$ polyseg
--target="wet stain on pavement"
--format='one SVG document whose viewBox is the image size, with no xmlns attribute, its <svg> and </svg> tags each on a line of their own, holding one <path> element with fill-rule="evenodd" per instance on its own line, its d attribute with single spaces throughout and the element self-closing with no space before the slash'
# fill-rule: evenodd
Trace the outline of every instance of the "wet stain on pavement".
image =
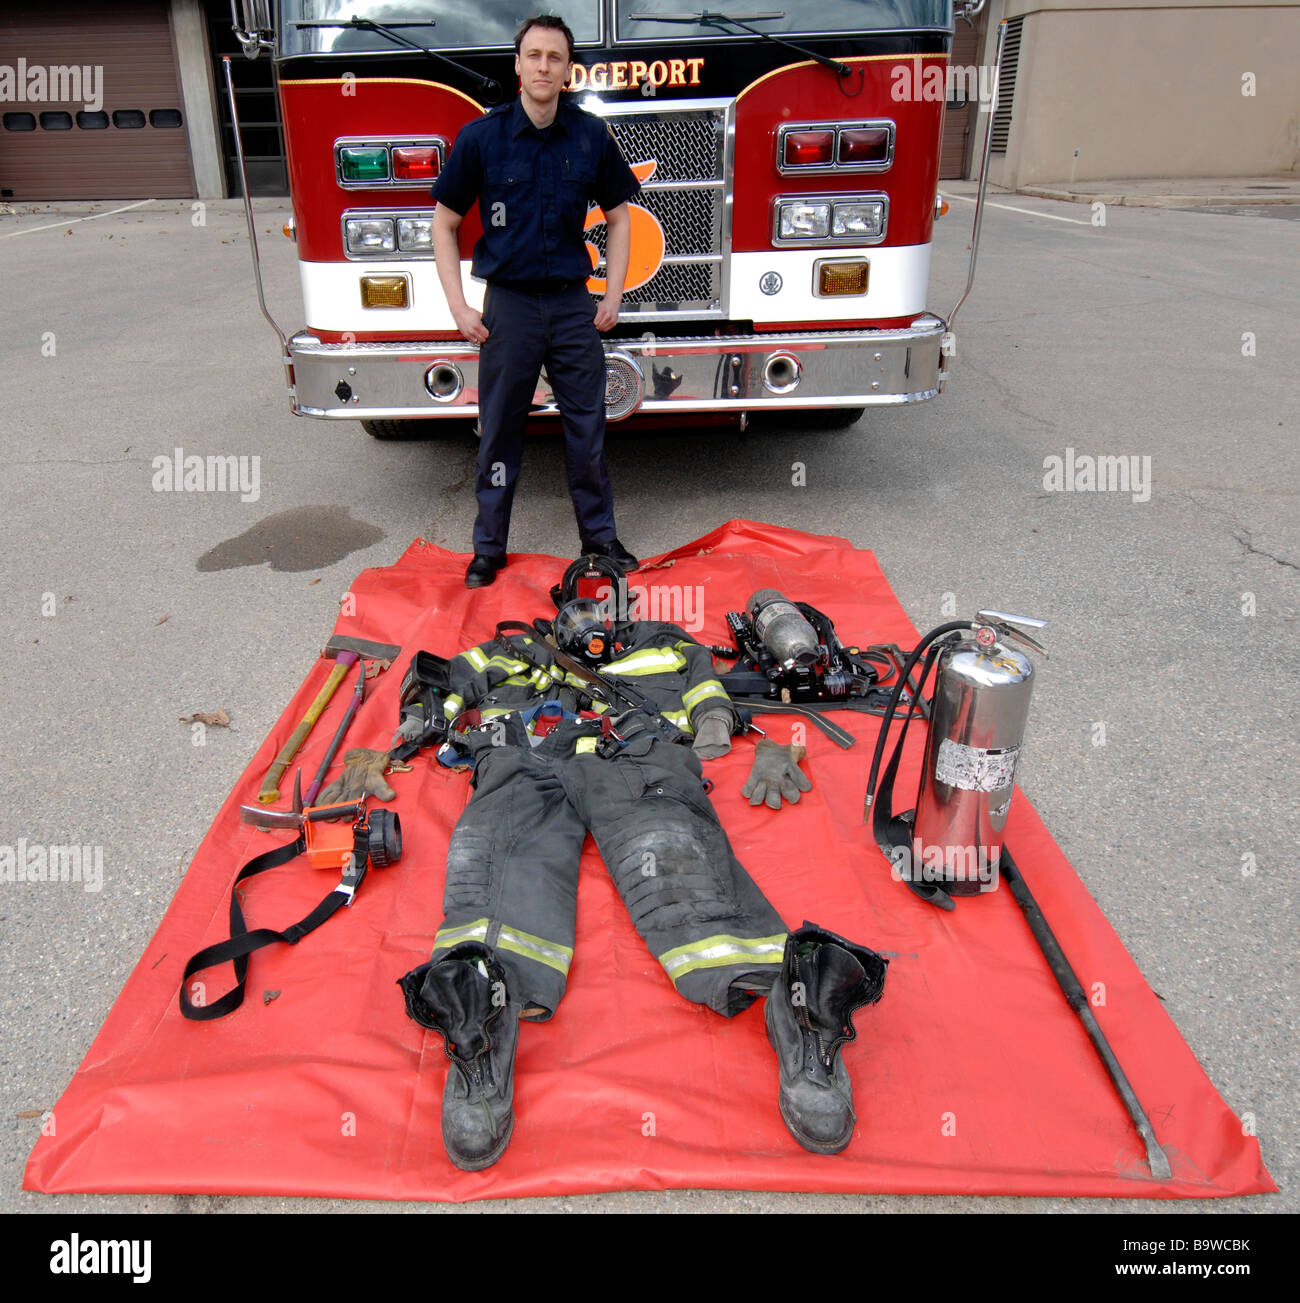
<svg viewBox="0 0 1300 1303">
<path fill-rule="evenodd" d="M 296 572 L 319 569 L 335 563 L 355 551 L 377 543 L 385 538 L 384 532 L 371 524 L 350 517 L 350 507 L 321 505 L 300 507 L 268 516 L 239 535 L 219 543 L 198 559 L 197 568 L 202 573 L 268 563 L 273 571 Z"/>
</svg>

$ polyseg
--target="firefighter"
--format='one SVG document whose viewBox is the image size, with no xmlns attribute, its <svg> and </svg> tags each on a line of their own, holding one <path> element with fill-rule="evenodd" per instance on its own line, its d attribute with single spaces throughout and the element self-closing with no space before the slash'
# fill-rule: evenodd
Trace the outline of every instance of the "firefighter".
<svg viewBox="0 0 1300 1303">
<path fill-rule="evenodd" d="M 448 852 L 442 921 L 429 960 L 400 979 L 408 1015 L 442 1035 L 448 1062 L 441 1128 L 448 1156 L 462 1170 L 485 1169 L 504 1153 L 513 1127 L 513 1071 L 520 1021 L 549 1021 L 562 999 L 573 953 L 579 856 L 590 831 L 639 933 L 680 995 L 730 1018 L 766 994 L 766 1028 L 780 1064 L 779 1108 L 789 1130 L 805 1149 L 830 1155 L 848 1146 L 854 1122 L 850 1081 L 839 1050 L 854 1034 L 852 1014 L 882 994 L 887 961 L 869 949 L 808 923 L 792 933 L 735 856 L 703 787 L 701 760 L 727 753 L 739 719 L 712 666 L 711 654 L 676 625 L 658 622 L 608 623 L 601 639 L 564 607 L 555 619 L 558 645 L 600 662 L 600 674 L 632 686 L 659 709 L 618 712 L 582 695 L 583 680 L 556 665 L 547 644 L 520 634 L 471 647 L 450 661 L 444 714 L 461 720 L 473 709 L 479 722 L 462 735 L 473 766 L 473 793 L 453 832 Z"/>
<path fill-rule="evenodd" d="M 478 509 L 466 586 L 490 585 L 504 565 L 511 508 L 522 457 L 524 427 L 543 363 L 562 416 L 568 482 L 583 552 L 609 556 L 627 571 L 639 564 L 617 538 L 610 481 L 605 460 L 605 360 L 600 334 L 617 323 L 629 257 L 630 225 L 627 202 L 640 188 L 605 123 L 559 97 L 572 68 L 573 35 L 561 18 L 543 14 L 525 20 L 515 38 L 521 96 L 463 127 L 432 192 L 435 199 L 434 246 L 438 275 L 457 326 L 466 339 L 480 346 L 479 377 L 480 441 L 475 482 Z M 488 282 L 482 315 L 467 305 L 462 287 L 457 232 L 463 217 L 477 200 L 484 234 L 474 247 L 472 274 Z M 595 309 L 585 284 L 592 270 L 583 233 L 590 200 L 605 210 L 607 292 Z"/>
</svg>

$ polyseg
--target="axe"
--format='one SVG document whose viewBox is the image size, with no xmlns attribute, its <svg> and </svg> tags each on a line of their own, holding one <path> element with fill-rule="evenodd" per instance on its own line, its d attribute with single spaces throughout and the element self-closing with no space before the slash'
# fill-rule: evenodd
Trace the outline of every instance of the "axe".
<svg viewBox="0 0 1300 1303">
<path fill-rule="evenodd" d="M 392 661 L 400 655 L 401 647 L 391 644 L 384 644 L 348 636 L 334 635 L 322 651 L 323 656 L 336 661 L 335 666 L 301 721 L 284 744 L 265 777 L 258 798 L 264 805 L 278 801 L 280 795 L 278 783 L 351 666 L 365 659 Z M 359 672 L 364 676 L 365 670 L 363 665 Z"/>
</svg>

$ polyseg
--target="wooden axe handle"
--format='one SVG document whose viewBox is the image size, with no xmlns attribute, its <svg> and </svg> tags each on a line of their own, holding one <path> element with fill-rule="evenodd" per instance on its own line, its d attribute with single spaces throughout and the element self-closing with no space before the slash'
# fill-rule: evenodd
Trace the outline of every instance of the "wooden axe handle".
<svg viewBox="0 0 1300 1303">
<path fill-rule="evenodd" d="M 303 743 L 349 669 L 358 659 L 356 653 L 340 652 L 335 665 L 318 695 L 295 730 L 285 743 L 266 775 L 259 794 L 259 801 L 265 804 L 273 803 L 280 798 L 278 784 L 288 766 Z"/>
</svg>

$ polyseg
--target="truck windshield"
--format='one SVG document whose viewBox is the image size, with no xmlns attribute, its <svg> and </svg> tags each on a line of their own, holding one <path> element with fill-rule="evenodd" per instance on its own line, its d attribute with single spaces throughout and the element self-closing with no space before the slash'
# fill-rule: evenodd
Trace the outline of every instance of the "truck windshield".
<svg viewBox="0 0 1300 1303">
<path fill-rule="evenodd" d="M 951 30 L 953 26 L 952 0 L 816 0 L 779 0 L 771 4 L 726 3 L 710 13 L 733 17 L 745 25 L 775 35 L 908 30 Z M 712 24 L 659 20 L 647 16 L 657 14 L 684 16 L 710 7 L 690 0 L 617 0 L 617 32 L 619 41 L 704 39 L 734 36 L 757 38 L 720 18 Z"/>
<path fill-rule="evenodd" d="M 390 52 L 400 48 L 380 33 L 343 27 L 297 27 L 296 22 L 338 21 L 345 24 L 352 16 L 392 27 L 406 39 L 431 49 L 452 50 L 512 47 L 518 24 L 529 10 L 517 0 L 281 0 L 280 52 L 286 56 L 323 53 Z M 595 43 L 600 37 L 600 0 L 569 0 L 563 14 L 578 43 Z M 430 22 L 434 26 L 402 26 Z"/>
</svg>

